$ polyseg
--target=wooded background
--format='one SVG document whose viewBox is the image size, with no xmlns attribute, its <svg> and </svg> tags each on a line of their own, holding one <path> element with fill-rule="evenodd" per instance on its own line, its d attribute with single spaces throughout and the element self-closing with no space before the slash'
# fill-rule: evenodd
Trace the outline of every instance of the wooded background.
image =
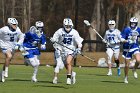
<svg viewBox="0 0 140 93">
<path fill-rule="evenodd" d="M 0 0 L 0 27 L 1 27 L 7 24 L 7 18 L 10 17 L 16 17 L 19 22 L 19 27 L 21 28 L 22 32 L 26 32 L 29 28 L 30 26 L 35 24 L 36 21 L 40 20 L 44 22 L 45 26 L 45 33 L 47 37 L 51 37 L 56 30 L 62 26 L 63 19 L 66 17 L 70 17 L 73 21 L 75 29 L 77 29 L 80 34 L 84 39 L 85 40 L 94 40 L 101 41 L 100 37 L 94 32 L 93 32 L 91 28 L 88 28 L 84 25 L 83 20 L 86 19 L 90 21 L 93 27 L 103 36 L 104 36 L 105 30 L 108 29 L 107 22 L 111 19 L 115 20 L 117 24 L 116 27 L 121 31 L 125 26 L 129 25 L 129 19 L 133 16 L 135 16 L 139 18 L 140 21 L 140 0 Z M 100 51 L 104 50 L 104 46 L 100 43 L 85 43 L 84 45 L 84 49 L 82 50 L 89 51 Z"/>
</svg>

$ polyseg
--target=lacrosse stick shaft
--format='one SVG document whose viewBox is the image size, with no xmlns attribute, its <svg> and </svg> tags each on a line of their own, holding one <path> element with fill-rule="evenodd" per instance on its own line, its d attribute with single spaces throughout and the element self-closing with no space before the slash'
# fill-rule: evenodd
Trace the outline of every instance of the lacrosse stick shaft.
<svg viewBox="0 0 140 93">
<path fill-rule="evenodd" d="M 81 53 L 80 55 L 94 62 L 95 62 L 95 60 L 85 55 L 84 55 Z M 65 47 L 70 50 L 74 51 L 74 50 L 60 43 L 56 42 L 54 43 L 56 43 L 64 47 Z"/>
<path fill-rule="evenodd" d="M 84 22 L 87 26 L 91 27 L 94 32 L 103 40 L 105 39 L 97 32 L 97 30 L 88 22 L 90 21 L 84 20 Z M 111 47 L 110 46 L 108 43 L 106 43 L 110 49 L 111 48 L 114 52 L 114 49 Z"/>
</svg>

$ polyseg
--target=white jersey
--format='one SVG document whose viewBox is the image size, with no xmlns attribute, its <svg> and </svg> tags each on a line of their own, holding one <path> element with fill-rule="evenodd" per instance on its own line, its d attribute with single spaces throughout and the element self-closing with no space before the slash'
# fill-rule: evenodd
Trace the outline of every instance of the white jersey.
<svg viewBox="0 0 140 93">
<path fill-rule="evenodd" d="M 72 29 L 70 32 L 67 32 L 64 30 L 64 28 L 61 28 L 59 29 L 54 33 L 53 38 L 57 42 L 64 45 L 64 46 L 66 46 L 66 47 L 64 47 L 58 44 L 54 45 L 54 48 L 61 48 L 66 53 L 67 52 L 69 54 L 73 53 L 73 51 L 72 50 L 75 50 L 77 48 L 77 45 L 78 47 L 82 47 L 82 41 L 83 41 L 83 38 L 80 37 L 79 33 L 75 29 Z M 68 47 L 67 49 L 66 47 Z M 69 47 L 70 49 L 68 49 Z M 72 49 L 72 50 L 69 50 Z"/>
<path fill-rule="evenodd" d="M 0 31 L 0 47 L 3 49 L 10 49 L 8 48 L 13 49 L 14 49 L 15 44 L 18 44 L 16 43 L 21 44 L 22 44 L 24 39 L 24 38 L 23 34 L 19 28 L 18 26 L 17 29 L 15 31 L 11 31 L 8 26 L 5 26 L 1 28 Z"/>
<path fill-rule="evenodd" d="M 120 47 L 120 42 L 121 38 L 120 31 L 118 29 L 114 29 L 114 31 L 107 30 L 105 34 L 104 39 L 109 43 L 109 47 L 111 47 L 115 49 L 119 49 Z M 107 47 L 108 47 L 108 46 L 107 45 Z"/>
</svg>

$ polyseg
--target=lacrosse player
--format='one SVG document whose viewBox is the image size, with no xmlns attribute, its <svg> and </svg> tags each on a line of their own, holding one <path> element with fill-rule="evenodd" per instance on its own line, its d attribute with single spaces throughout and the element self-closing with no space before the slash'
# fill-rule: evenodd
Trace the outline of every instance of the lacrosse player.
<svg viewBox="0 0 140 93">
<path fill-rule="evenodd" d="M 137 79 L 137 74 L 135 70 L 140 62 L 140 54 L 139 49 L 138 38 L 140 35 L 140 28 L 138 27 L 137 26 L 138 22 L 138 18 L 134 17 L 133 16 L 130 20 L 130 26 L 123 29 L 122 33 L 121 34 L 121 40 L 123 43 L 123 55 L 122 55 L 125 59 L 125 65 L 124 72 L 125 74 L 124 83 L 128 83 L 128 74 L 129 66 L 130 58 L 131 60 L 133 56 L 135 60 L 136 58 L 136 62 L 135 69 L 133 69 L 135 79 L 136 77 Z"/>
<path fill-rule="evenodd" d="M 112 75 L 112 69 L 111 71 L 112 63 L 111 65 L 112 61 L 111 63 L 112 59 L 113 54 L 114 55 L 116 66 L 117 64 L 117 72 L 119 77 L 121 73 L 120 66 L 119 58 L 120 48 L 120 38 L 121 40 L 120 35 L 120 31 L 117 29 L 115 27 L 116 24 L 114 20 L 109 20 L 108 25 L 109 29 L 107 30 L 106 31 L 103 41 L 104 43 L 108 43 L 107 46 L 106 55 L 107 53 L 108 59 L 108 66 L 109 70 L 107 74 L 108 76 Z"/>
<path fill-rule="evenodd" d="M 75 72 L 73 76 L 72 73 L 72 61 L 75 56 L 76 55 L 81 53 L 82 42 L 83 40 L 79 35 L 79 33 L 74 29 L 73 28 L 73 23 L 71 19 L 69 18 L 65 18 L 63 21 L 63 28 L 58 29 L 54 34 L 52 38 L 51 39 L 50 38 L 51 42 L 56 43 L 58 44 L 58 42 L 61 47 L 64 47 L 59 50 L 61 51 L 61 49 L 62 49 L 62 52 L 59 53 L 61 53 L 63 52 L 65 57 L 64 59 L 66 60 L 67 77 L 67 82 L 65 83 L 69 85 L 73 83 L 74 85 L 75 81 L 75 77 L 76 73 Z M 78 45 L 78 49 L 77 47 Z"/>
<path fill-rule="evenodd" d="M 24 53 L 22 53 L 24 57 L 25 61 L 26 66 L 27 65 L 31 65 L 34 69 L 33 75 L 31 80 L 34 82 L 37 82 L 37 78 L 36 78 L 38 70 L 38 66 L 40 65 L 40 60 L 39 58 L 40 54 L 40 50 L 41 49 L 42 50 L 46 50 L 46 38 L 43 32 L 44 23 L 40 21 L 37 21 L 35 25 L 36 26 L 31 26 L 29 31 L 25 33 L 23 45 L 23 47 L 19 49 Z M 39 49 L 38 45 L 39 46 L 40 44 L 40 48 L 40 49 Z"/>
<path fill-rule="evenodd" d="M 8 22 L 8 24 L 0 29 L 0 47 L 2 50 L 2 51 L 5 56 L 5 62 L 3 66 L 3 69 L 1 75 L 1 81 L 4 82 L 5 82 L 5 77 L 8 77 L 8 71 L 9 63 L 10 63 L 12 58 L 14 54 L 14 52 L 18 47 L 18 46 L 22 44 L 24 39 L 24 35 L 23 34 L 18 26 L 18 21 L 14 18 L 8 18 L 7 24 Z"/>
</svg>

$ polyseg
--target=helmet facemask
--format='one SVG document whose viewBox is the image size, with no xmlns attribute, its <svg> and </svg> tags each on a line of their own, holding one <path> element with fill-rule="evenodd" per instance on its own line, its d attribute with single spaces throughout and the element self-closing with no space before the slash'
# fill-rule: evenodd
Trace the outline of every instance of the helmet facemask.
<svg viewBox="0 0 140 93">
<path fill-rule="evenodd" d="M 138 22 L 138 18 L 134 17 L 133 16 L 130 20 L 130 27 L 131 29 L 135 29 L 137 26 Z"/>
<path fill-rule="evenodd" d="M 63 21 L 63 26 L 66 32 L 70 32 L 73 27 L 73 24 L 71 19 L 69 18 L 65 18 Z"/>
<path fill-rule="evenodd" d="M 116 24 L 114 20 L 110 20 L 108 23 L 108 26 L 111 31 L 115 29 Z"/>
<path fill-rule="evenodd" d="M 138 23 L 134 22 L 130 22 L 130 25 L 131 29 L 135 29 L 136 28 Z"/>
<path fill-rule="evenodd" d="M 14 31 L 16 30 L 18 25 L 18 21 L 14 18 L 8 18 L 8 24 L 11 30 Z"/>
</svg>

